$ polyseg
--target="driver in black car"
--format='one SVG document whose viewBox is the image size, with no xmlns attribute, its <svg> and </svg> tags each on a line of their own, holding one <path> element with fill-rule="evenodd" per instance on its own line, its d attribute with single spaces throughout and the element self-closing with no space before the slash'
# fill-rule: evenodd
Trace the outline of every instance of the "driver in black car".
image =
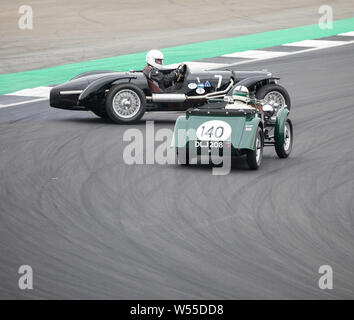
<svg viewBox="0 0 354 320">
<path fill-rule="evenodd" d="M 143 72 L 147 78 L 151 80 L 162 90 L 172 86 L 176 84 L 181 78 L 183 74 L 185 68 L 184 64 L 179 65 L 179 67 L 171 72 L 162 72 L 167 69 L 163 66 L 164 58 L 163 54 L 158 50 L 150 50 L 146 56 L 146 60 L 147 64 L 143 70 Z"/>
</svg>

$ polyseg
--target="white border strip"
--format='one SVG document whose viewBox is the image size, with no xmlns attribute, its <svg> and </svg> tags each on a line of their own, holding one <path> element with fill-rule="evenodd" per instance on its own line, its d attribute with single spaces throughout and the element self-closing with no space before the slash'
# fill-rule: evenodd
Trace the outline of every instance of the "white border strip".
<svg viewBox="0 0 354 320">
<path fill-rule="evenodd" d="M 338 34 L 340 36 L 354 36 L 354 31 L 350 31 L 352 32 L 349 32 Z"/>
<path fill-rule="evenodd" d="M 6 96 L 25 96 L 45 98 L 49 98 L 50 92 L 52 88 L 50 87 L 46 87 L 40 86 L 42 87 L 37 87 L 29 89 L 25 89 L 12 93 L 6 94 Z"/>
<path fill-rule="evenodd" d="M 248 51 L 238 52 L 222 55 L 222 57 L 240 58 L 257 59 L 269 58 L 278 57 L 282 56 L 287 55 L 287 52 L 272 51 L 254 50 L 246 50 Z"/>
<path fill-rule="evenodd" d="M 26 101 L 19 102 L 5 105 L 1 105 L 0 103 L 0 109 L 3 108 L 14 106 L 26 104 L 42 101 L 46 101 L 49 99 L 47 98 L 39 98 L 37 99 Z"/>
<path fill-rule="evenodd" d="M 328 49 L 347 45 L 354 44 L 354 40 L 352 41 L 348 41 L 335 45 L 337 46 L 323 47 L 318 47 L 292 52 L 286 53 L 288 54 L 281 57 L 277 57 L 275 58 L 280 58 L 298 54 L 316 51 L 324 49 Z M 267 58 L 253 59 L 252 59 L 231 64 L 229 66 L 241 65 L 242 64 L 251 63 L 266 60 L 274 59 L 274 57 L 265 57 Z"/>
<path fill-rule="evenodd" d="M 292 46 L 307 47 L 326 48 L 331 47 L 338 46 L 344 43 L 344 44 L 348 42 L 347 41 L 343 41 L 327 40 L 305 40 L 301 41 L 284 44 L 282 45 L 285 46 Z"/>
</svg>

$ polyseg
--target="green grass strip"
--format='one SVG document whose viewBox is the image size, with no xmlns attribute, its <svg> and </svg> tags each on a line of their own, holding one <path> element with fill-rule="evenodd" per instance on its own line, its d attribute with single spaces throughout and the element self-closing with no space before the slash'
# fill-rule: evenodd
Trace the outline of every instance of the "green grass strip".
<svg viewBox="0 0 354 320">
<path fill-rule="evenodd" d="M 330 36 L 351 31 L 354 31 L 354 18 L 333 21 L 333 29 L 320 29 L 318 24 L 297 27 L 242 36 L 217 40 L 207 41 L 162 49 L 167 64 L 203 59 L 241 51 L 259 49 L 297 41 L 308 40 Z M 146 51 L 141 53 L 130 54 L 113 57 L 57 66 L 43 69 L 14 73 L 0 75 L 0 94 L 4 94 L 14 92 L 23 89 L 62 83 L 83 72 L 93 70 L 108 70 L 127 71 L 131 69 L 140 69 L 144 67 Z"/>
</svg>

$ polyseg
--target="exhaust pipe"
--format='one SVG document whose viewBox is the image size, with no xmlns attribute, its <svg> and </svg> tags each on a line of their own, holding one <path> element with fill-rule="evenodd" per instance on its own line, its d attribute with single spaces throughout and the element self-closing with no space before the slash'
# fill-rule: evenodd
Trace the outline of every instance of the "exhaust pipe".
<svg viewBox="0 0 354 320">
<path fill-rule="evenodd" d="M 162 93 L 154 94 L 153 92 L 152 97 L 152 101 L 158 103 L 182 103 L 186 101 L 187 100 L 187 96 L 184 94 L 171 94 L 165 93 L 167 94 Z"/>
</svg>

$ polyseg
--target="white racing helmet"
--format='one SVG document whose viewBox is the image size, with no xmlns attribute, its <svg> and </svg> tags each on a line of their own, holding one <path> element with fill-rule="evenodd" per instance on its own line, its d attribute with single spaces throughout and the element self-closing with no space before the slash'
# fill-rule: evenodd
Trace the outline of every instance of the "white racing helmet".
<svg viewBox="0 0 354 320">
<path fill-rule="evenodd" d="M 164 57 L 161 51 L 154 49 L 148 52 L 146 56 L 146 60 L 147 64 L 158 69 L 163 69 Z"/>
<path fill-rule="evenodd" d="M 233 92 L 233 96 L 234 100 L 238 101 L 242 101 L 246 103 L 250 102 L 250 98 L 249 91 L 247 87 L 243 86 L 239 85 L 241 86 L 236 86 L 236 87 Z"/>
</svg>

